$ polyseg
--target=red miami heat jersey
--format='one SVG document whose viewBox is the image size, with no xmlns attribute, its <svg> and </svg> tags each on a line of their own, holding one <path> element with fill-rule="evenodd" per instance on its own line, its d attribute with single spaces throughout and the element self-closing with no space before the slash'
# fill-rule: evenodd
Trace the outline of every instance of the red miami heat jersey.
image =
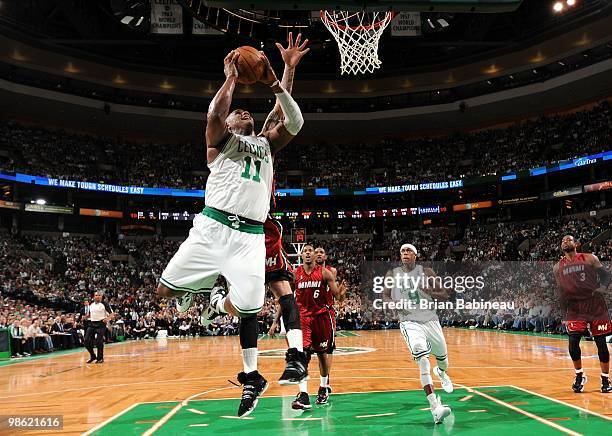
<svg viewBox="0 0 612 436">
<path fill-rule="evenodd" d="M 299 265 L 295 272 L 295 284 L 296 300 L 300 310 L 300 316 L 312 317 L 328 311 L 327 296 L 327 284 L 323 278 L 323 270 L 321 266 L 316 265 L 313 271 L 309 274 L 305 272 L 303 265 Z"/>
<path fill-rule="evenodd" d="M 558 272 L 560 285 L 566 299 L 571 300 L 590 299 L 593 295 L 593 291 L 599 287 L 595 268 L 587 263 L 585 253 L 577 253 L 573 261 L 564 256 L 559 262 Z"/>
</svg>

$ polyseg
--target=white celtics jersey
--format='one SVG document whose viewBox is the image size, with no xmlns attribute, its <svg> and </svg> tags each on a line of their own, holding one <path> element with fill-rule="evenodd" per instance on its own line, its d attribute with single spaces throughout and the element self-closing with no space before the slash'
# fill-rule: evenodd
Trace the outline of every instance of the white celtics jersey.
<svg viewBox="0 0 612 436">
<path fill-rule="evenodd" d="M 391 299 L 395 301 L 405 300 L 413 302 L 414 308 L 407 308 L 398 310 L 399 321 L 410 321 L 422 323 L 438 319 L 436 311 L 420 307 L 421 303 L 427 301 L 433 301 L 429 295 L 423 291 L 425 283 L 426 276 L 421 265 L 417 265 L 410 271 L 405 271 L 403 267 L 394 268 L 390 273 L 395 277 L 401 276 L 403 281 L 399 282 L 396 278 L 396 285 L 391 291 Z"/>
<path fill-rule="evenodd" d="M 246 136 L 231 134 L 226 144 L 221 148 L 218 156 L 208 166 L 211 172 L 206 183 L 205 205 L 211 207 L 257 221 L 264 223 L 269 211 L 273 177 L 273 162 L 269 143 L 265 137 L 259 136 Z"/>
</svg>

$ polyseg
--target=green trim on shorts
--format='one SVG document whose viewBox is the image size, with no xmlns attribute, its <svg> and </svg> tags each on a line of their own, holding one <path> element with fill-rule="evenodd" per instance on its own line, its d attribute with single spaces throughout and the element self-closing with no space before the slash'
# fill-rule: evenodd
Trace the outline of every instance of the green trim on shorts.
<svg viewBox="0 0 612 436">
<path fill-rule="evenodd" d="M 206 206 L 202 212 L 202 214 L 235 230 L 246 233 L 257 234 L 264 234 L 263 223 L 255 224 L 245 222 L 245 219 L 237 215 L 228 213 L 223 211 Z"/>
<path fill-rule="evenodd" d="M 260 312 L 263 306 L 260 307 L 256 309 L 244 310 L 241 309 L 232 302 L 232 304 L 237 311 L 242 314 L 256 314 Z"/>
<path fill-rule="evenodd" d="M 165 286 L 171 289 L 176 291 L 180 291 L 192 293 L 204 293 L 213 289 L 211 288 L 206 288 L 194 289 L 186 287 L 176 286 L 172 284 L 168 281 L 162 277 L 161 279 L 160 277 L 160 282 Z"/>
</svg>

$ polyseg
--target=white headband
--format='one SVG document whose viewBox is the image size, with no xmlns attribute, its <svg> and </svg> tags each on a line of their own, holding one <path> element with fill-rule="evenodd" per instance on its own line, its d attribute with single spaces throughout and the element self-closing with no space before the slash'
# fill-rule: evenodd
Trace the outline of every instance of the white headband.
<svg viewBox="0 0 612 436">
<path fill-rule="evenodd" d="M 400 254 L 401 252 L 401 251 L 407 248 L 414 252 L 416 256 L 418 253 L 416 248 L 414 245 L 407 243 L 406 243 L 402 245 L 400 249 Z"/>
</svg>

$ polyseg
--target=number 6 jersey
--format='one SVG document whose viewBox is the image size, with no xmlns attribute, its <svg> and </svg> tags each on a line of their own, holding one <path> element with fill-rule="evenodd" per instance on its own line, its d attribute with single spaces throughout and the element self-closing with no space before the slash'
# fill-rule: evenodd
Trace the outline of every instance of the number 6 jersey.
<svg viewBox="0 0 612 436">
<path fill-rule="evenodd" d="M 326 312 L 330 309 L 327 303 L 326 293 L 330 291 L 323 277 L 323 268 L 316 264 L 310 274 L 306 272 L 303 265 L 299 265 L 295 271 L 295 289 L 296 299 L 300 312 L 300 317 L 312 317 Z"/>
<path fill-rule="evenodd" d="M 211 207 L 260 222 L 264 222 L 269 211 L 273 177 L 273 163 L 269 141 L 264 136 L 244 136 L 231 133 L 226 143 L 220 149 L 219 155 L 208 165 L 211 172 L 206 182 L 205 202 L 206 206 Z"/>
</svg>

